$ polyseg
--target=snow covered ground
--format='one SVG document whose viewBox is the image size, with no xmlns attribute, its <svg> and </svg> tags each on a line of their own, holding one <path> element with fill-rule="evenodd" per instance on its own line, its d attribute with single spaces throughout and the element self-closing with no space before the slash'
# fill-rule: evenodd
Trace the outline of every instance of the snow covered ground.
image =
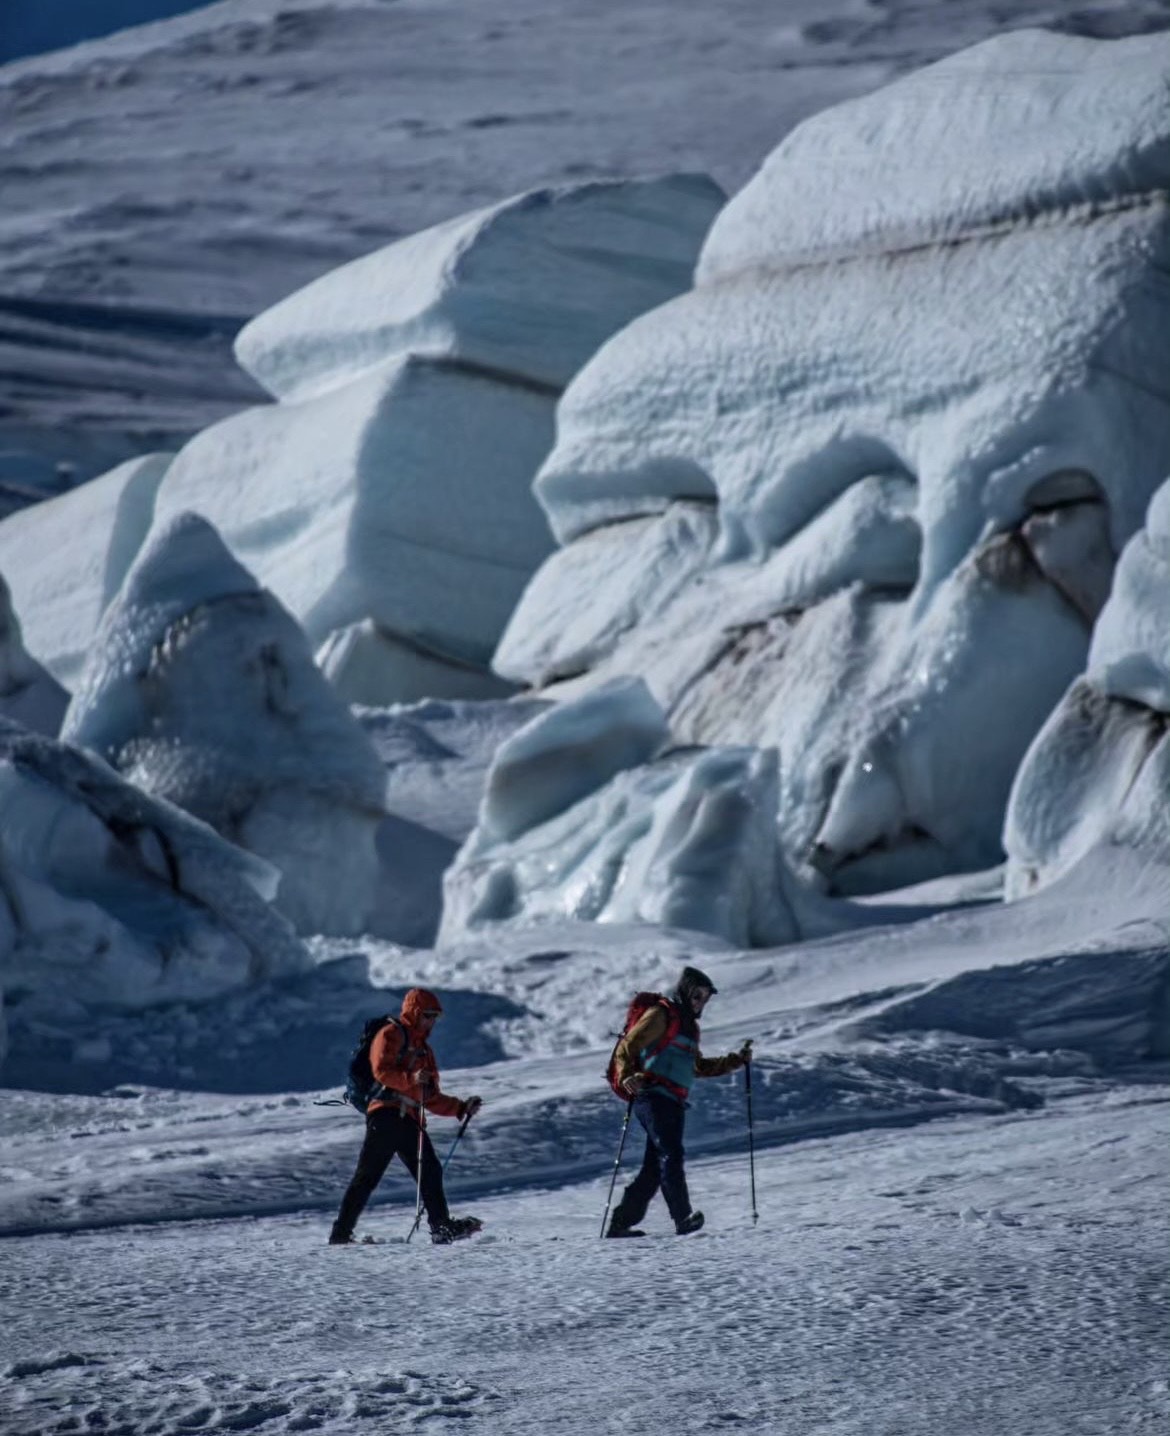
<svg viewBox="0 0 1170 1436">
<path fill-rule="evenodd" d="M 1123 859 L 1013 906 L 978 904 L 926 920 L 769 952 L 736 953 L 718 940 L 650 928 L 566 924 L 473 940 L 445 953 L 314 939 L 316 970 L 206 1004 L 100 1019 L 103 1042 L 80 1043 L 67 1016 L 15 1023 L 0 1105 L 3 1363 L 0 1367 L 0 1429 L 25 1436 L 68 1431 L 394 1431 L 415 1422 L 464 1418 L 491 1432 L 659 1430 L 666 1401 L 672 1429 L 908 1436 L 1157 1431 L 1170 1411 L 1165 1355 L 1170 951 L 1161 872 Z M 631 983 L 665 986 L 690 955 L 720 984 L 703 1030 L 708 1053 L 756 1039 L 753 1097 L 759 1225 L 751 1223 L 743 1077 L 701 1083 L 688 1124 L 692 1195 L 709 1219 L 701 1236 L 678 1240 L 655 1206 L 645 1244 L 597 1239 L 622 1113 L 599 1076 Z M 449 1090 L 486 1099 L 449 1171 L 454 1208 L 484 1217 L 486 1234 L 461 1247 L 402 1246 L 414 1189 L 392 1169 L 360 1228 L 386 1244 L 333 1250 L 324 1241 L 361 1135 L 349 1109 L 313 1104 L 336 1091 L 355 1029 L 417 980 L 440 986 L 448 1009 L 435 1038 Z M 441 1154 L 454 1124 L 435 1123 Z M 641 1143 L 624 1153 L 628 1181 Z"/>
<path fill-rule="evenodd" d="M 12 1436 L 96 1429 L 123 1432 L 389 1432 L 457 1418 L 486 1433 L 672 1431 L 904 1436 L 1157 1432 L 1170 1417 L 1166 1356 L 1166 1086 L 1086 1086 L 1038 1112 L 956 1118 L 911 1131 L 870 1131 L 763 1150 L 757 1158 L 758 1226 L 751 1223 L 744 1152 L 692 1162 L 692 1185 L 710 1220 L 697 1237 L 605 1244 L 596 1238 L 607 1185 L 604 1173 L 566 1185 L 481 1195 L 474 1205 L 488 1229 L 469 1247 L 402 1246 L 413 1194 L 402 1181 L 368 1225 L 390 1245 L 327 1249 L 324 1213 L 143 1226 L 9 1239 L 4 1248 L 5 1359 L 0 1372 L 0 1425 Z M 153 1153 L 134 1132 L 119 1139 L 125 1160 L 147 1166 Z M 201 1161 L 198 1129 L 169 1136 L 191 1166 Z M 253 1133 L 278 1149 L 283 1108 L 278 1104 Z M 469 1173 L 481 1165 L 471 1151 L 458 1157 Z"/>
</svg>

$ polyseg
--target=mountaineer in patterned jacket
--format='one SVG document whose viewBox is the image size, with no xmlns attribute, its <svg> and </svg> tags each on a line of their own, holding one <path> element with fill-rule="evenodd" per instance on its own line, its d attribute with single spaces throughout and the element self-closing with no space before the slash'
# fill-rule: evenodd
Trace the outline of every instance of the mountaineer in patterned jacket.
<svg viewBox="0 0 1170 1436">
<path fill-rule="evenodd" d="M 716 1077 L 738 1069 L 751 1059 L 749 1042 L 739 1051 L 716 1058 L 703 1058 L 699 1052 L 699 1017 L 716 990 L 710 978 L 698 969 L 687 966 L 683 971 L 673 995 L 648 1008 L 618 1044 L 615 1053 L 616 1079 L 633 1100 L 633 1110 L 648 1135 L 640 1173 L 628 1184 L 607 1228 L 606 1237 L 637 1237 L 645 1234 L 636 1228 L 660 1186 L 678 1235 L 693 1233 L 703 1227 L 704 1214 L 691 1208 L 684 1167 L 683 1131 L 689 1090 L 694 1077 Z"/>
<path fill-rule="evenodd" d="M 356 1223 L 393 1157 L 397 1154 L 417 1182 L 420 1142 L 422 1161 L 421 1193 L 434 1243 L 443 1244 L 473 1235 L 483 1225 L 477 1218 L 451 1218 L 443 1190 L 442 1169 L 425 1128 L 424 1111 L 461 1119 L 476 1114 L 483 1102 L 477 1095 L 463 1100 L 440 1092 L 438 1067 L 427 1039 L 443 1010 L 438 997 L 428 990 L 415 988 L 405 994 L 399 1019 L 389 1019 L 375 1035 L 370 1048 L 370 1066 L 380 1089 L 366 1110 L 366 1134 L 352 1179 L 343 1198 L 329 1238 L 330 1244 L 351 1244 Z"/>
</svg>

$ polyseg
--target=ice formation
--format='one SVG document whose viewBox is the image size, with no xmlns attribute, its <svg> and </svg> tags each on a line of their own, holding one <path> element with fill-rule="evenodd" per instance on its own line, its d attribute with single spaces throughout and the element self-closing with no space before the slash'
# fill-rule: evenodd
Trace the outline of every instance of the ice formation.
<svg viewBox="0 0 1170 1436">
<path fill-rule="evenodd" d="M 558 410 L 558 441 L 536 481 L 560 547 L 530 584 L 499 646 L 494 666 L 505 678 L 574 694 L 617 674 L 644 675 L 679 741 L 776 747 L 780 754 L 778 821 L 788 861 L 838 893 L 864 893 L 999 863 L 1006 796 L 1027 746 L 1084 662 L 1118 554 L 1170 465 L 1170 409 L 1161 380 L 1170 360 L 1170 298 L 1166 289 L 1170 41 L 1164 34 L 1108 43 L 1026 30 L 1001 36 L 798 126 L 716 221 L 700 259 L 695 289 L 635 321 L 602 348 L 570 385 Z"/>
<path fill-rule="evenodd" d="M 433 697 L 493 697 L 514 688 L 489 671 L 491 653 L 527 579 L 553 546 L 546 519 L 531 494 L 532 478 L 553 442 L 554 404 L 568 378 L 602 341 L 633 317 L 686 289 L 704 236 L 724 197 L 715 183 L 700 176 L 677 175 L 655 180 L 598 182 L 528 193 L 423 232 L 326 275 L 256 318 L 239 335 L 238 356 L 282 401 L 244 411 L 195 435 L 168 469 L 168 455 L 126 464 L 77 490 L 0 522 L 0 572 L 7 574 L 33 650 L 67 687 L 75 681 L 101 615 L 150 528 L 189 510 L 213 521 L 232 551 L 301 623 L 337 691 L 352 702 L 381 704 Z"/>
<path fill-rule="evenodd" d="M 1150 505 L 1146 526 L 1130 539 L 1118 563 L 1112 592 L 1094 630 L 1086 673 L 1075 680 L 1030 747 L 1013 786 L 1005 828 L 1005 843 L 1009 856 L 1007 895 L 1015 898 L 1049 884 L 1070 870 L 1099 844 L 1127 844 L 1170 867 L 1170 483 L 1162 484 Z"/>
<path fill-rule="evenodd" d="M 279 399 L 299 399 L 336 387 L 392 357 L 410 353 L 457 360 L 464 366 L 559 390 L 605 340 L 633 317 L 688 289 L 700 244 L 725 197 L 717 185 L 703 175 L 673 175 L 649 182 L 600 182 L 528 192 L 437 226 L 332 271 L 253 320 L 237 337 L 236 355 L 240 364 Z"/>
<path fill-rule="evenodd" d="M 480 926 L 568 919 L 617 923 L 652 923 L 714 934 L 738 946 L 783 942 L 796 936 L 796 924 L 782 893 L 779 849 L 775 831 L 777 773 L 775 753 L 742 748 L 664 750 L 670 736 L 663 715 L 641 680 L 618 680 L 541 714 L 501 745 L 489 774 L 476 828 L 445 876 L 441 941 L 449 944 Z"/>
<path fill-rule="evenodd" d="M 152 524 L 155 493 L 173 455 L 158 453 L 134 459 L 66 493 L 17 512 L 0 522 L 0 571 L 7 575 L 30 648 L 62 684 L 70 689 L 79 678 L 89 646 L 105 608 L 117 590 Z"/>
<path fill-rule="evenodd" d="M 68 692 L 25 650 L 19 619 L 14 609 L 6 582 L 0 573 L 0 715 L 20 725 L 50 736 L 57 736 L 68 701 Z"/>
<path fill-rule="evenodd" d="M 66 716 L 62 738 L 96 752 L 143 791 L 168 799 L 237 844 L 265 858 L 283 875 L 275 902 L 301 931 L 346 934 L 367 930 L 378 887 L 377 831 L 383 816 L 384 775 L 380 761 L 364 732 L 314 664 L 303 634 L 281 605 L 233 558 L 209 522 L 187 513 L 159 530 L 144 548 L 102 621 L 84 675 Z"/>
<path fill-rule="evenodd" d="M 566 380 L 603 339 L 636 315 L 686 288 L 702 239 L 723 197 L 711 181 L 682 176 L 655 181 L 593 184 L 528 194 L 419 234 L 327 275 L 249 324 L 238 339 L 240 360 L 281 398 L 279 404 L 246 411 L 198 434 L 181 452 L 158 492 L 157 519 L 190 509 L 212 519 L 237 557 L 287 606 L 309 636 L 339 692 L 349 700 L 383 704 L 432 696 L 492 696 L 507 690 L 490 671 L 490 656 L 524 585 L 552 545 L 546 519 L 531 493 L 532 479 L 553 442 L 554 404 Z"/>
<path fill-rule="evenodd" d="M 239 849 L 169 803 L 143 793 L 90 754 L 0 719 L 0 984 L 6 1003 L 48 1002 L 60 1012 L 63 1004 L 138 1009 L 165 1002 L 205 1000 L 267 977 L 278 977 L 307 969 L 310 959 L 286 920 L 270 905 L 280 875 L 266 862 Z"/>
</svg>

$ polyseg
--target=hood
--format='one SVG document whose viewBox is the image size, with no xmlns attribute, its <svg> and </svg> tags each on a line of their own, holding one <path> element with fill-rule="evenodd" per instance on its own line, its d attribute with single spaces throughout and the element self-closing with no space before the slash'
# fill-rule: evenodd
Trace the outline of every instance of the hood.
<svg viewBox="0 0 1170 1436">
<path fill-rule="evenodd" d="M 717 991 L 715 985 L 705 973 L 695 967 L 685 966 L 681 974 L 676 989 L 680 997 L 687 998 L 698 988 L 703 987 L 708 989 L 713 997 Z"/>
<path fill-rule="evenodd" d="M 416 1027 L 421 1017 L 430 1012 L 442 1014 L 442 1005 L 437 996 L 429 990 L 420 988 L 412 988 L 404 996 L 401 1011 L 401 1020 L 409 1027 Z"/>
</svg>

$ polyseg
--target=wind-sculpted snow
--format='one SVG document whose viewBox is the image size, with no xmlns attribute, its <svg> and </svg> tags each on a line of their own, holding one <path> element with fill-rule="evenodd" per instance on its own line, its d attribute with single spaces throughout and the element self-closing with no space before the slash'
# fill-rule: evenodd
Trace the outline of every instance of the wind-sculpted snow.
<svg viewBox="0 0 1170 1436">
<path fill-rule="evenodd" d="M 268 863 L 237 848 L 171 804 L 141 792 L 88 753 L 0 720 L 0 982 L 10 1006 L 9 1019 L 36 1023 L 38 1012 L 73 1012 L 79 1019 L 90 1005 L 136 1010 L 171 1001 L 203 1001 L 260 979 L 298 972 L 308 966 L 308 956 L 285 920 L 270 905 L 280 876 Z"/>
<path fill-rule="evenodd" d="M 0 523 L 0 572 L 7 573 L 29 643 L 40 660 L 68 688 L 77 682 L 102 614 L 119 587 L 151 526 L 155 494 L 172 456 L 168 454 L 153 454 L 128 462 L 67 493 L 18 512 Z"/>
<path fill-rule="evenodd" d="M 1106 208 L 1144 202 L 1166 184 L 1165 37 L 1142 38 L 1120 44 L 1035 30 L 996 36 L 916 71 L 879 94 L 848 102 L 797 128 L 766 160 L 758 175 L 721 214 L 699 269 L 701 284 L 773 264 L 778 255 L 816 260 L 868 248 L 881 251 L 951 240 L 1088 205 Z"/>
<path fill-rule="evenodd" d="M 0 525 L 0 571 L 8 571 L 19 610 L 35 614 L 29 639 L 62 681 L 73 682 L 106 605 L 150 528 L 190 510 L 215 523 L 230 549 L 301 623 L 337 691 L 351 702 L 380 704 L 432 697 L 495 697 L 514 688 L 489 671 L 490 656 L 526 582 L 552 546 L 546 519 L 531 493 L 532 479 L 553 442 L 554 403 L 565 382 L 602 341 L 636 315 L 685 289 L 722 192 L 705 177 L 677 175 L 657 180 L 587 183 L 533 191 L 398 242 L 321 278 L 257 318 L 240 336 L 241 358 L 283 401 L 243 411 L 198 433 L 170 464 L 161 455 L 130 465 Z"/>
<path fill-rule="evenodd" d="M 1170 624 L 1170 480 L 1160 487 L 1151 503 L 1145 527 L 1129 540 L 1118 563 L 1112 591 L 1094 629 L 1086 674 L 1077 678 L 1049 717 L 1025 756 L 1013 787 L 1005 824 L 1005 843 L 1009 856 L 1007 894 L 1015 897 L 1047 884 L 1076 865 L 1097 844 L 1123 844 L 1136 848 L 1163 868 L 1170 891 Z"/>
<path fill-rule="evenodd" d="M 209 522 L 187 513 L 160 529 L 145 547 L 103 618 L 62 731 L 63 739 L 95 751 L 143 791 L 163 797 L 210 824 L 225 837 L 271 862 L 283 875 L 276 903 L 301 931 L 344 933 L 368 931 L 380 881 L 375 840 L 383 815 L 383 767 L 364 732 L 314 664 L 304 636 L 282 606 L 232 557 Z"/>
<path fill-rule="evenodd" d="M 445 876 L 441 942 L 449 942 L 478 925 L 562 919 L 651 923 L 715 934 L 740 946 L 789 940 L 797 930 L 781 889 L 780 858 L 773 825 L 777 781 L 775 753 L 744 749 L 662 751 L 670 736 L 664 717 L 641 680 L 618 680 L 542 714 L 502 744 L 489 771 L 477 826 Z"/>
<path fill-rule="evenodd" d="M 370 619 L 393 638 L 413 644 L 437 659 L 451 658 L 468 669 L 485 668 L 492 646 L 530 572 L 550 548 L 546 522 L 530 494 L 532 477 L 552 441 L 552 395 L 463 369 L 455 362 L 407 356 L 386 361 L 344 386 L 309 399 L 250 409 L 198 435 L 177 456 L 157 496 L 158 521 L 190 509 L 214 522 L 234 554 L 283 602 L 317 647 L 337 631 Z M 385 688 L 380 697 L 386 702 L 427 696 Z"/>
<path fill-rule="evenodd" d="M 248 564 L 303 625 L 335 687 L 352 702 L 383 703 L 433 697 L 493 696 L 508 689 L 488 671 L 490 656 L 525 583 L 552 546 L 546 521 L 530 492 L 533 476 L 552 444 L 554 401 L 568 377 L 602 340 L 642 311 L 683 290 L 722 194 L 709 180 L 682 176 L 659 181 L 585 185 L 530 193 L 420 234 L 326 276 L 255 320 L 240 336 L 240 359 L 282 399 L 279 404 L 246 411 L 203 432 L 182 450 L 160 488 L 155 509 L 160 520 L 188 508 L 213 520 L 236 556 Z"/>
<path fill-rule="evenodd" d="M 257 317 L 236 338 L 236 356 L 241 365 L 280 399 L 298 399 L 339 386 L 390 357 L 412 353 L 460 360 L 467 365 L 559 390 L 608 337 L 638 315 L 687 290 L 703 239 L 726 196 L 705 176 L 672 175 L 658 181 L 598 183 L 532 191 L 420 233 L 331 272 Z"/>
<path fill-rule="evenodd" d="M 864 893 L 999 863 L 1007 794 L 1026 747 L 1084 663 L 1116 559 L 1170 465 L 1170 408 L 1161 378 L 1170 363 L 1170 311 L 1163 275 L 1169 259 L 1170 114 L 1162 103 L 1170 65 L 1166 36 L 1104 44 L 1030 31 L 1006 36 L 803 124 L 717 219 L 700 261 L 696 289 L 636 321 L 605 345 L 570 386 L 558 410 L 558 440 L 536 488 L 561 545 L 525 593 L 496 654 L 497 671 L 515 680 L 579 691 L 620 673 L 644 676 L 682 741 L 776 746 L 780 754 L 779 824 L 787 860 L 806 878 L 820 872 L 834 893 Z M 842 187 L 826 183 L 830 155 L 842 156 Z"/>
<path fill-rule="evenodd" d="M 20 621 L 12 605 L 10 592 L 2 574 L 0 574 L 0 717 L 50 736 L 57 736 L 68 701 L 68 693 L 25 649 Z"/>
</svg>

